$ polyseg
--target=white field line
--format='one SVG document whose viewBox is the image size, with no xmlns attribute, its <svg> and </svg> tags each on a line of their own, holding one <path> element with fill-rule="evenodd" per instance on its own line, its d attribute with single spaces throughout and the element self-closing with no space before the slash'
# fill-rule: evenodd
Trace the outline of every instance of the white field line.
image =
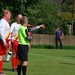
<svg viewBox="0 0 75 75">
<path fill-rule="evenodd" d="M 57 59 L 68 61 L 75 62 L 75 60 L 67 59 L 56 57 L 43 55 L 30 53 L 28 54 L 32 55 L 41 57 L 45 57 Z"/>
</svg>

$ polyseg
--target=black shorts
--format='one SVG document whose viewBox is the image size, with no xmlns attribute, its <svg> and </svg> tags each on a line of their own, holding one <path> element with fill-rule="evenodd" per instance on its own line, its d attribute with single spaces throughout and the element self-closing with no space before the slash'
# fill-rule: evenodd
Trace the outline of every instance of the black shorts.
<svg viewBox="0 0 75 75">
<path fill-rule="evenodd" d="M 26 61 L 28 61 L 28 53 L 29 49 L 28 45 L 20 45 L 19 43 L 18 48 L 18 54 L 17 52 L 19 60 Z"/>
</svg>

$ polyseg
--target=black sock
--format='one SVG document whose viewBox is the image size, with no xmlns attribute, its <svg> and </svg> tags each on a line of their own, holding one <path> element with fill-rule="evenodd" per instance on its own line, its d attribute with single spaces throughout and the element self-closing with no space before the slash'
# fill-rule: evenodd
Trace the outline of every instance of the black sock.
<svg viewBox="0 0 75 75">
<path fill-rule="evenodd" d="M 26 75 L 26 66 L 22 66 L 22 71 L 23 75 Z"/>
<path fill-rule="evenodd" d="M 21 65 L 18 65 L 17 68 L 18 75 L 21 75 Z"/>
</svg>

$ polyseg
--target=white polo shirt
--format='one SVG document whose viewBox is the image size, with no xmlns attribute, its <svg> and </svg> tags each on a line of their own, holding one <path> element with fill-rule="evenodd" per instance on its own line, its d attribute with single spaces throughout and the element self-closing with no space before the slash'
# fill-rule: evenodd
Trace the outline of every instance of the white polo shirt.
<svg viewBox="0 0 75 75">
<path fill-rule="evenodd" d="M 20 28 L 21 24 L 19 24 L 16 22 L 15 22 L 11 24 L 11 26 L 10 30 L 11 34 L 16 34 L 16 36 L 12 36 L 11 39 L 13 40 L 17 40 L 18 42 L 18 29 Z"/>
<path fill-rule="evenodd" d="M 10 26 L 8 22 L 4 19 L 1 19 L 0 22 L 0 40 L 1 38 L 3 42 L 5 42 L 7 41 L 5 40 L 10 38 Z"/>
</svg>

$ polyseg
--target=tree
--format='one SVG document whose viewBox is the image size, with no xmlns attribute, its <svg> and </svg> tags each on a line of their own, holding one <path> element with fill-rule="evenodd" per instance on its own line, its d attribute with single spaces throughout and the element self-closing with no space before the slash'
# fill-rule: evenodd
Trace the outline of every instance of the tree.
<svg viewBox="0 0 75 75">
<path fill-rule="evenodd" d="M 74 0 L 66 0 L 62 5 L 62 12 L 72 12 L 72 6 L 73 2 L 72 1 Z"/>
<path fill-rule="evenodd" d="M 41 29 L 37 30 L 37 32 L 35 33 L 41 34 L 39 33 L 46 34 L 54 34 L 55 29 L 57 25 L 61 24 L 61 21 L 63 21 L 62 24 L 64 21 L 64 19 L 65 19 L 69 20 L 67 18 L 69 17 L 66 18 L 63 18 L 63 14 L 60 16 L 59 17 L 60 7 L 58 5 L 50 0 L 5 0 L 7 1 L 3 0 L 0 0 L 0 12 L 1 10 L 0 14 L 0 18 L 1 16 L 2 13 L 1 13 L 3 9 L 9 9 L 11 11 L 12 15 L 12 19 L 13 19 L 18 15 L 16 14 L 23 13 L 21 14 L 25 15 L 29 17 L 29 23 L 35 25 L 35 26 L 40 24 L 43 23 L 45 24 L 46 28 L 42 30 Z M 68 9 L 64 10 L 67 11 L 67 10 Z M 64 9 L 64 6 L 63 7 Z"/>
<path fill-rule="evenodd" d="M 36 18 L 34 19 L 37 19 L 38 23 L 39 24 L 44 23 L 46 25 L 46 29 L 45 27 L 44 31 L 40 29 L 36 32 L 40 34 L 41 33 L 49 34 L 53 34 L 55 29 L 59 22 L 60 21 L 58 16 L 59 10 L 59 8 L 57 4 L 52 2 L 53 1 L 46 2 L 48 1 L 43 1 L 41 3 L 37 3 L 36 5 L 34 4 L 29 6 L 31 7 L 28 7 L 28 15 Z"/>
<path fill-rule="evenodd" d="M 72 14 L 69 12 L 63 12 L 60 16 L 61 20 L 63 21 L 67 21 L 67 22 L 72 20 Z"/>
</svg>

